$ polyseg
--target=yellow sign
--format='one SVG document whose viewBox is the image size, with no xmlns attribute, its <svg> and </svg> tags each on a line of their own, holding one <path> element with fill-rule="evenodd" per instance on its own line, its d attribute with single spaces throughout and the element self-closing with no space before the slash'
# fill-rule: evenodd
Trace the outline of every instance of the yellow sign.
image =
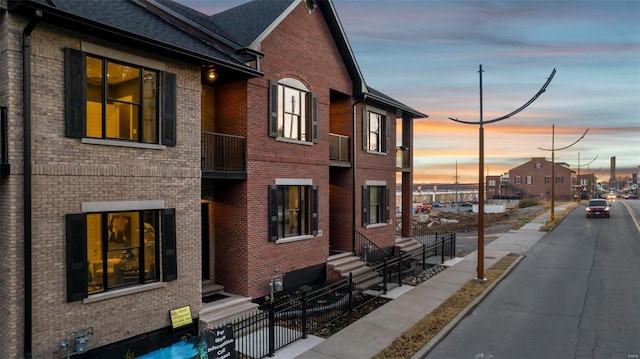
<svg viewBox="0 0 640 359">
<path fill-rule="evenodd" d="M 192 324 L 193 320 L 192 319 L 190 307 L 189 305 L 171 310 L 170 311 L 170 316 L 172 324 L 173 329 L 180 328 Z"/>
</svg>

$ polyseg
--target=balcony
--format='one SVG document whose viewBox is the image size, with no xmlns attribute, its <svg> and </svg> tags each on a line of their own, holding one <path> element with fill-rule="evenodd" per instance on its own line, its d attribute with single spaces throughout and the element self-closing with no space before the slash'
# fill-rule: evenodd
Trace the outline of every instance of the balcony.
<svg viewBox="0 0 640 359">
<path fill-rule="evenodd" d="M 8 156 L 8 126 L 7 107 L 0 107 L 0 177 L 4 177 L 9 176 L 10 172 L 10 166 Z"/>
<path fill-rule="evenodd" d="M 246 179 L 246 161 L 245 138 L 241 136 L 230 135 L 207 132 L 202 132 L 201 136 L 202 146 L 202 160 L 201 164 L 202 178 L 209 179 Z"/>
<path fill-rule="evenodd" d="M 396 148 L 396 167 L 399 172 L 411 172 L 410 161 L 410 149 L 404 146 Z"/>
<path fill-rule="evenodd" d="M 330 134 L 330 145 L 329 149 L 330 155 L 330 165 L 337 167 L 351 167 L 350 154 L 350 138 L 347 136 L 336 134 Z"/>
</svg>

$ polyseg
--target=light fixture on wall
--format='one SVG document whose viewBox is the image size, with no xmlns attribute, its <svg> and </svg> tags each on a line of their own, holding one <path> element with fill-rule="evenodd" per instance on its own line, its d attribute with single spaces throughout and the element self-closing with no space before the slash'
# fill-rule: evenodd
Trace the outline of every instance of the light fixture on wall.
<svg viewBox="0 0 640 359">
<path fill-rule="evenodd" d="M 210 81 L 212 81 L 216 79 L 217 75 L 215 69 L 211 68 L 207 71 L 207 79 Z"/>
</svg>

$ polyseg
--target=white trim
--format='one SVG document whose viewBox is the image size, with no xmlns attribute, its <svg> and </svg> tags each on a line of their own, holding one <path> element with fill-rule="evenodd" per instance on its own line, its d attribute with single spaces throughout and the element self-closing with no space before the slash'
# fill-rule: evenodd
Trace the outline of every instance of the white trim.
<svg viewBox="0 0 640 359">
<path fill-rule="evenodd" d="M 277 136 L 276 141 L 290 143 L 298 144 L 303 145 L 312 146 L 313 144 L 313 142 L 309 141 L 300 140 L 284 137 L 278 137 Z"/>
<path fill-rule="evenodd" d="M 161 71 L 165 71 L 166 65 L 162 62 L 148 58 L 135 55 L 91 43 L 82 41 L 81 44 L 81 51 L 105 57 L 116 60 L 122 61 L 141 66 L 151 69 L 155 69 Z"/>
<path fill-rule="evenodd" d="M 276 178 L 275 180 L 275 184 L 278 185 L 286 185 L 307 186 L 312 186 L 313 184 L 313 180 L 311 179 L 307 179 L 285 178 Z"/>
<path fill-rule="evenodd" d="M 366 180 L 365 183 L 366 186 L 387 186 L 387 182 L 386 181 L 374 180 Z"/>
<path fill-rule="evenodd" d="M 138 148 L 149 149 L 162 150 L 166 149 L 166 146 L 157 144 L 145 143 L 127 141 L 115 140 L 110 140 L 91 138 L 85 138 L 87 137 L 81 139 L 81 143 L 86 144 L 103 145 L 110 146 L 123 147 Z"/>
<path fill-rule="evenodd" d="M 300 236 L 283 238 L 276 240 L 275 244 L 279 244 L 291 242 L 304 240 L 311 239 L 315 236 L 312 235 L 302 235 Z"/>
<path fill-rule="evenodd" d="M 139 210 L 152 210 L 165 208 L 165 200 L 152 200 L 130 201 L 116 201 L 94 202 L 83 202 L 81 212 L 103 212 L 116 211 Z"/>
<path fill-rule="evenodd" d="M 373 223 L 375 224 L 370 224 L 365 226 L 366 229 L 382 227 L 387 226 L 387 223 Z"/>
<path fill-rule="evenodd" d="M 162 282 L 156 282 L 152 283 L 131 287 L 105 292 L 104 293 L 90 294 L 89 297 L 83 299 L 84 304 L 92 303 L 114 298 L 156 289 L 166 287 L 168 283 Z"/>
<path fill-rule="evenodd" d="M 367 112 L 367 116 L 369 111 L 383 116 L 385 117 L 385 120 L 388 120 L 390 117 L 388 113 L 388 111 L 386 111 L 380 108 L 375 107 L 370 105 L 366 105 L 365 109 Z"/>
<path fill-rule="evenodd" d="M 283 11 L 261 34 L 257 36 L 253 42 L 247 47 L 260 52 L 261 43 L 274 29 L 278 27 L 281 22 L 297 7 L 301 0 L 299 1 L 294 1 L 290 4 L 288 8 Z"/>
</svg>

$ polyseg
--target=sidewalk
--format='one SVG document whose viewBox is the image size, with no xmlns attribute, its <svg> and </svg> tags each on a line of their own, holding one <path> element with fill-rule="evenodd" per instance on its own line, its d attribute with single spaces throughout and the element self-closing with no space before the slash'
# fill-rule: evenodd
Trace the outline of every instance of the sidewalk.
<svg viewBox="0 0 640 359">
<path fill-rule="evenodd" d="M 313 336 L 296 342 L 276 352 L 274 358 L 283 359 L 297 358 L 302 359 L 354 359 L 371 358 L 389 345 L 406 330 L 416 323 L 436 308 L 466 283 L 477 276 L 477 252 L 475 251 L 462 258 L 455 258 L 444 263 L 448 268 L 415 287 L 406 285 L 392 289 L 385 297 L 394 299 L 330 337 L 326 339 Z M 538 231 L 549 217 L 549 211 L 519 229 L 505 233 L 485 247 L 484 268 L 488 268 L 511 252 L 524 254 L 547 233 Z M 412 358 L 421 358 L 439 341 L 439 337 L 446 335 L 447 329 L 440 333 Z M 563 211 L 568 205 L 555 206 L 556 213 Z M 455 320 L 448 327 L 456 325 Z M 473 302 L 468 309 L 473 307 Z M 455 318 L 464 317 L 460 315 Z"/>
</svg>

